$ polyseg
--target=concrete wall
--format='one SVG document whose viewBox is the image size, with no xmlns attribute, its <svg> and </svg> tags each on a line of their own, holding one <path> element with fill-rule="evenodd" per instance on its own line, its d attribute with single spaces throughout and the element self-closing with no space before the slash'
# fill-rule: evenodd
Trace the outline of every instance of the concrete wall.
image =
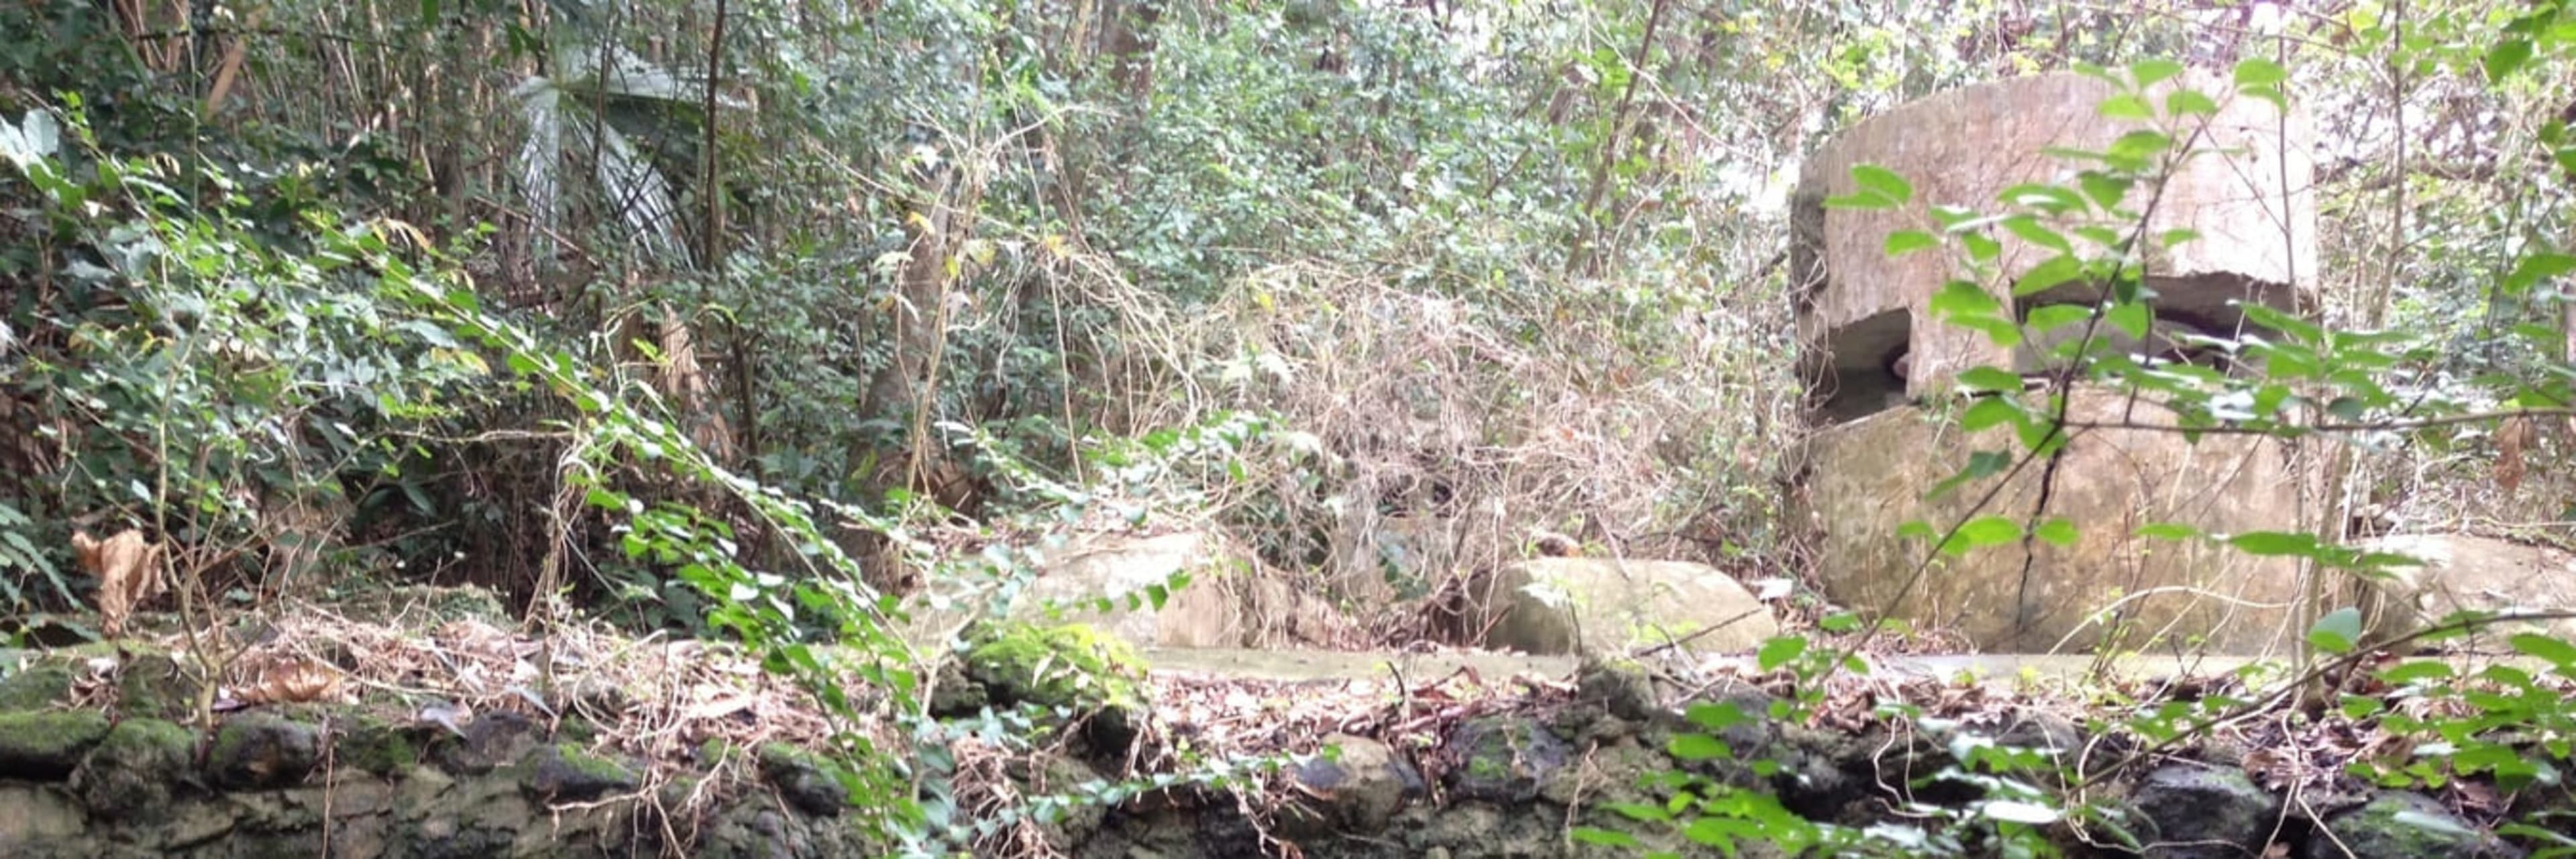
<svg viewBox="0 0 2576 859">
<path fill-rule="evenodd" d="M 2077 74 L 2014 79 L 1935 95 L 1859 124 L 1831 141 L 1807 163 L 1792 222 L 1801 363 L 1818 395 L 1802 502 L 1823 531 L 1818 573 L 1831 598 L 1860 610 L 1895 606 L 1895 617 L 1963 632 L 1980 649 L 2034 651 L 2096 644 L 2107 629 L 2086 617 L 2116 603 L 2131 645 L 2152 634 L 2242 653 L 2289 645 L 2287 603 L 2297 591 L 2295 563 L 2130 536 L 2139 525 L 2170 520 L 2217 532 L 2300 529 L 2301 485 L 2313 481 L 2280 442 L 2214 435 L 2192 444 L 2177 434 L 2141 430 L 2099 431 L 2079 437 L 2057 469 L 2046 511 L 2084 526 L 2075 547 L 1999 548 L 1937 565 L 1898 600 L 1925 547 L 1896 539 L 1897 527 L 1916 518 L 1946 529 L 1988 485 L 1970 485 L 1935 503 L 1921 500 L 1933 486 L 1965 466 L 1973 450 L 2020 450 L 2004 429 L 1970 440 L 1919 405 L 1966 369 L 1983 365 L 2014 368 L 2014 350 L 1929 316 L 1928 298 L 1962 271 L 1953 252 L 1920 252 L 1891 259 L 1882 250 L 1892 230 L 1933 228 L 1928 209 L 1939 204 L 2003 213 L 1998 192 L 2018 183 L 2064 181 L 2085 165 L 2043 153 L 2049 146 L 2099 151 L 2140 124 L 2102 118 L 2096 109 L 2113 88 Z M 2146 276 L 2158 314 L 2197 329 L 2236 334 L 2245 323 L 2233 300 L 2298 312 L 2313 308 L 2317 261 L 2309 129 L 2265 102 L 2235 97 L 2224 80 L 2188 75 L 2181 81 L 2224 105 L 2193 146 L 2217 151 L 2186 163 L 2163 189 L 2134 188 L 2124 207 L 2152 211 L 2151 231 L 2193 229 L 2199 238 L 2149 257 Z M 1827 210 L 1822 200 L 1855 191 L 1849 168 L 1866 162 L 1895 170 L 1916 189 L 1910 205 L 1887 211 Z M 2159 410 L 2110 392 L 2078 389 L 2073 415 L 2160 423 Z M 1988 290 L 2010 303 L 2009 282 L 2053 254 L 1997 231 L 2005 250 Z M 2012 480 L 1985 511 L 2026 520 L 2039 496 L 2037 464 Z M 2078 283 L 2018 303 L 2096 302 L 2095 287 Z"/>
</svg>

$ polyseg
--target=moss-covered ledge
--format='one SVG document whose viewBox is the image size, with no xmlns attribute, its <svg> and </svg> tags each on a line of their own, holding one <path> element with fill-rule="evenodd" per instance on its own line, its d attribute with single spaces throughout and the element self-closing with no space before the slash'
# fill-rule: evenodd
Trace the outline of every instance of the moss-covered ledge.
<svg viewBox="0 0 2576 859">
<path fill-rule="evenodd" d="M 694 790 L 709 774 L 623 758 L 562 738 L 540 737 L 537 723 L 504 712 L 460 725 L 416 724 L 350 705 L 230 714 L 209 731 L 149 715 L 114 718 L 98 709 L 70 709 L 65 700 L 35 694 L 9 703 L 36 705 L 0 713 L 0 857 L 272 856 L 634 856 L 678 852 L 694 856 L 878 856 L 861 815 L 846 815 L 817 757 L 778 743 L 708 793 Z M 647 785 L 689 784 L 679 797 Z M 692 794 L 713 799 L 696 805 L 676 800 Z"/>
</svg>

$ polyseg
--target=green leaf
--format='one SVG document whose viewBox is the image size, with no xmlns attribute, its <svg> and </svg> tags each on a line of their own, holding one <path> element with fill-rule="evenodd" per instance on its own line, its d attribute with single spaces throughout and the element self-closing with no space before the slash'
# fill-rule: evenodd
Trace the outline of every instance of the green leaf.
<svg viewBox="0 0 2576 859">
<path fill-rule="evenodd" d="M 2086 170 L 2078 176 L 2078 184 L 2095 205 L 2105 210 L 2117 207 L 2134 186 L 2135 180 L 2131 177 L 2115 175 L 2096 170 Z"/>
<path fill-rule="evenodd" d="M 2510 637 L 2510 644 L 2518 652 L 2541 659 L 2561 668 L 2576 664 L 2576 647 L 2561 639 L 2535 633 L 2521 633 Z"/>
<path fill-rule="evenodd" d="M 2005 219 L 2002 223 L 2007 230 L 2029 243 L 2057 251 L 2062 254 L 2073 254 L 2073 247 L 2064 235 L 2040 223 L 2036 216 L 2020 215 Z"/>
<path fill-rule="evenodd" d="M 2233 82 L 2240 86 L 2274 86 L 2286 81 L 2288 76 L 2286 70 L 2274 61 L 2260 57 L 2252 57 L 2240 61 L 2233 69 Z"/>
<path fill-rule="evenodd" d="M 2521 258 L 2502 284 L 2505 294 L 2518 296 L 2525 294 L 2533 286 L 2544 280 L 2564 275 L 2576 270 L 2576 256 L 2554 253 L 2534 253 Z"/>
<path fill-rule="evenodd" d="M 2165 58 L 2148 58 L 2134 61 L 2128 68 L 2138 88 L 2145 89 L 2182 74 L 2186 68 L 2180 62 Z"/>
<path fill-rule="evenodd" d="M 2152 323 L 2152 311 L 2146 304 L 2134 302 L 2114 304 L 2105 313 L 2105 321 L 2134 340 L 2143 340 L 2147 335 Z"/>
<path fill-rule="evenodd" d="M 1945 554 L 1961 555 L 1971 550 L 2017 542 L 2024 534 L 2019 522 L 2000 515 L 1986 515 L 1962 524 L 1948 543 L 1940 548 Z"/>
<path fill-rule="evenodd" d="M 1733 757 L 1731 748 L 1721 740 L 1705 734 L 1677 734 L 1668 743 L 1668 752 L 1676 758 L 1688 761 L 1699 761 L 1729 759 Z"/>
<path fill-rule="evenodd" d="M 1690 722 L 1710 731 L 1724 731 L 1732 727 L 1750 722 L 1751 718 L 1731 703 L 1698 701 L 1690 704 L 1685 711 L 1685 716 Z"/>
<path fill-rule="evenodd" d="M 2148 121 L 2154 118 L 2153 106 L 2142 96 L 2132 93 L 2122 93 L 2105 100 L 2096 108 L 2103 118 Z"/>
<path fill-rule="evenodd" d="M 2315 535 L 2295 532 L 2257 531 L 2237 534 L 2227 538 L 2227 543 L 2249 554 L 2260 556 L 2315 556 L 2318 552 L 2318 542 Z"/>
<path fill-rule="evenodd" d="M 2482 66 L 2491 82 L 2499 82 L 2525 66 L 2534 54 L 2534 43 L 2528 39 L 2508 39 L 2501 41 L 2489 50 L 2483 59 Z"/>
<path fill-rule="evenodd" d="M 1947 283 L 1930 298 L 1927 307 L 1934 317 L 1996 317 L 2002 309 L 2000 301 L 1972 281 L 1954 280 Z"/>
<path fill-rule="evenodd" d="M 2092 317 L 2094 310 L 2084 304 L 2065 303 L 2044 305 L 2030 309 L 2025 317 L 2025 325 L 2036 332 L 2046 332 L 2081 324 Z"/>
<path fill-rule="evenodd" d="M 1992 237 L 1979 232 L 1968 231 L 1957 234 L 1973 262 L 1983 263 L 1993 261 L 2000 255 L 2001 243 Z"/>
<path fill-rule="evenodd" d="M 2022 415 L 2021 404 L 2016 400 L 2006 397 L 1985 397 L 1972 404 L 1962 416 L 1960 425 L 1963 430 L 1972 433 L 2016 420 Z"/>
<path fill-rule="evenodd" d="M 1887 237 L 1883 249 L 1885 256 L 1898 257 L 1914 252 L 1938 247 L 1938 240 L 1929 233 L 1918 230 L 1901 230 L 1890 233 Z"/>
<path fill-rule="evenodd" d="M 1802 655 L 1809 644 L 1804 637 L 1790 636 L 1771 638 L 1763 644 L 1757 655 L 1757 664 L 1760 670 L 1767 672 L 1777 669 Z"/>
<path fill-rule="evenodd" d="M 2036 294 L 2083 277 L 2084 267 L 2082 260 L 2066 251 L 2031 268 L 2015 280 L 2012 290 L 2013 296 L 2022 297 Z M 2066 247 L 2063 237 L 2056 237 L 2057 246 L 2071 252 L 2071 247 Z"/>
<path fill-rule="evenodd" d="M 2358 609 L 2347 607 L 2331 612 L 2319 619 L 2308 633 L 2308 641 L 2320 649 L 2333 653 L 2343 653 L 2351 651 L 2361 638 L 2361 617 Z"/>
<path fill-rule="evenodd" d="M 2219 105 L 2207 95 L 2194 90 L 2182 89 L 2169 94 L 2166 101 L 2166 111 L 2175 117 L 2190 116 L 2213 116 L 2219 111 Z"/>
<path fill-rule="evenodd" d="M 1570 831 L 1571 838 L 1576 842 L 1582 844 L 1613 847 L 1634 848 L 1642 846 L 1634 836 L 1625 833 L 1585 826 L 1578 826 Z"/>
<path fill-rule="evenodd" d="M 2126 166 L 2132 169 L 2143 169 L 2151 165 L 2155 159 L 2170 151 L 2174 143 L 2171 137 L 2159 131 L 2141 129 L 2127 133 L 2115 140 L 2106 153 L 2106 157 L 2115 165 Z"/>
<path fill-rule="evenodd" d="M 2133 533 L 2142 538 L 2176 541 L 2192 539 L 2201 536 L 2200 530 L 2194 526 L 2178 523 L 2151 523 L 2140 527 Z"/>
<path fill-rule="evenodd" d="M 2073 546 L 2079 540 L 2079 533 L 2073 522 L 2065 517 L 2053 517 L 2041 525 L 2033 534 L 2040 540 L 2061 547 Z"/>
<path fill-rule="evenodd" d="M 1972 391 L 2017 392 L 2023 388 L 2023 378 L 2018 374 L 1992 366 L 1978 366 L 1959 374 L 1958 382 L 1962 388 Z"/>
<path fill-rule="evenodd" d="M 1855 183 L 1865 190 L 1882 196 L 1899 205 L 1910 202 L 1913 195 L 1913 187 L 1900 175 L 1876 164 L 1861 164 L 1852 167 L 1850 174 Z"/>
</svg>

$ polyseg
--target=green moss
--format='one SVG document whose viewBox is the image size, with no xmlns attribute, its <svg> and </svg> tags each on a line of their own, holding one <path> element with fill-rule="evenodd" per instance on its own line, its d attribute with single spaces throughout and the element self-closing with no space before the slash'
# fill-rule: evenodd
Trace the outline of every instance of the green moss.
<svg viewBox="0 0 2576 859">
<path fill-rule="evenodd" d="M 626 780 L 632 777 L 624 766 L 608 758 L 591 753 L 576 743 L 565 742 L 556 744 L 556 751 L 562 764 L 570 770 L 585 776 L 606 781 Z"/>
<path fill-rule="evenodd" d="M 75 680 L 70 666 L 60 661 L 47 660 L 30 666 L 0 679 L 0 713 L 31 711 L 45 709 L 57 703 L 69 700 Z"/>
<path fill-rule="evenodd" d="M 975 637 L 967 655 L 971 676 L 988 686 L 998 699 L 1050 707 L 1064 706 L 1084 710 L 1139 707 L 1143 700 L 1135 681 L 1144 675 L 1144 663 L 1132 647 L 1083 623 L 1048 626 L 1020 623 L 986 625 Z"/>
<path fill-rule="evenodd" d="M 93 812 L 121 818 L 148 817 L 171 796 L 172 786 L 185 779 L 193 764 L 197 734 L 179 724 L 159 719 L 133 718 L 117 723 L 82 764 L 81 797 Z"/>
<path fill-rule="evenodd" d="M 821 756 L 786 742 L 772 741 L 761 745 L 758 751 L 761 764 L 764 770 L 800 767 L 814 769 L 825 769 L 826 762 Z"/>
<path fill-rule="evenodd" d="M 82 755 L 108 735 L 110 726 L 105 714 L 93 711 L 47 711 L 0 714 L 0 778 L 14 777 L 49 780 L 67 775 L 78 763 Z"/>
<path fill-rule="evenodd" d="M 415 768 L 420 763 L 420 750 L 399 726 L 374 717 L 363 717 L 339 739 L 335 755 L 340 762 L 377 775 L 392 775 Z"/>
<path fill-rule="evenodd" d="M 169 719 L 184 718 L 194 712 L 199 685 L 181 667 L 176 659 L 166 654 L 148 653 L 132 656 L 126 663 L 118 681 L 120 711 L 125 715 Z"/>
</svg>

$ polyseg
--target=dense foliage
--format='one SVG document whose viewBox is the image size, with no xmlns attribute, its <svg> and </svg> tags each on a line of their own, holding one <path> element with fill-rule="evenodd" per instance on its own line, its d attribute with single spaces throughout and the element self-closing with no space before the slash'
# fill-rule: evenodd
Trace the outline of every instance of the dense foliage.
<svg viewBox="0 0 2576 859">
<path fill-rule="evenodd" d="M 626 622 L 740 636 L 849 722 L 850 781 L 918 851 L 972 839 L 939 805 L 935 752 L 944 728 L 921 717 L 919 658 L 894 629 L 924 579 L 1009 598 L 1031 573 L 1019 550 L 1094 516 L 1212 523 L 1351 609 L 1375 638 L 1409 638 L 1421 617 L 1392 609 L 1551 530 L 1628 553 L 1700 556 L 1747 575 L 1795 575 L 1803 538 L 1783 517 L 1800 406 L 1781 250 L 1798 156 L 1824 136 L 1904 99 L 2005 74 L 2093 67 L 2138 87 L 2193 63 L 2326 118 L 2319 180 L 2329 255 L 2324 321 L 2274 320 L 2285 341 L 2239 345 L 2265 374 L 2214 379 L 2089 360 L 2075 367 L 2217 424 L 2342 442 L 2331 505 L 2564 541 L 2560 455 L 2576 314 L 2564 300 L 2569 26 L 2555 4 L 2202 8 L 2164 3 L 2026 10 L 2015 4 L 1144 2 L 303 2 L 142 6 L 39 0 L 0 7 L 0 441 L 0 600 L 12 614 L 85 605 L 69 535 L 137 526 L 173 542 L 184 611 L 265 611 L 277 597 L 413 580 L 494 585 L 545 618 L 579 607 Z M 2136 202 L 2079 182 L 2039 203 L 1933 225 L 1890 246 L 1985 263 L 1974 229 L 2002 225 L 2113 290 L 2080 325 L 2121 324 L 2135 306 Z M 2568 714 L 2527 677 L 2455 678 L 2417 667 L 2398 678 L 2476 706 L 2480 719 L 2391 718 L 2456 750 L 2447 761 L 2392 761 L 2380 779 L 2532 778 L 2565 762 L 2563 743 L 2528 756 L 2499 732 L 2558 729 Z M 1633 812 L 1727 839 L 1859 846 L 1861 835 L 1803 826 L 1753 796 L 1722 793 Z M 2009 803 L 1954 828 L 2012 844 L 2072 808 L 2040 778 L 1998 778 Z M 2227 535 L 2236 547 L 2368 572 L 2332 515 L 2313 534 Z M 2018 428 L 2025 462 L 2063 444 L 2064 412 L 1995 396 L 1962 419 Z M 1932 553 L 2061 533 L 2047 520 L 1991 515 L 1923 528 Z M 2085 165 L 2143 194 L 2189 145 L 2172 133 Z M 1763 661 L 1813 675 L 1846 666 L 1834 648 L 1786 638 Z M 2127 714 L 2140 729 L 2187 733 L 2248 703 L 2211 699 L 2199 711 Z M 2005 340 L 2023 323 L 1959 291 L 1937 309 Z M 2327 657 L 2354 649 L 2354 627 L 2321 598 L 2310 635 Z M 2564 646 L 2536 636 L 2515 647 L 2564 668 Z M 866 736 L 863 715 L 891 714 L 910 736 Z M 1903 200 L 1903 177 L 1870 176 L 1879 201 Z M 1694 711 L 1702 725 L 1790 715 Z"/>
</svg>

